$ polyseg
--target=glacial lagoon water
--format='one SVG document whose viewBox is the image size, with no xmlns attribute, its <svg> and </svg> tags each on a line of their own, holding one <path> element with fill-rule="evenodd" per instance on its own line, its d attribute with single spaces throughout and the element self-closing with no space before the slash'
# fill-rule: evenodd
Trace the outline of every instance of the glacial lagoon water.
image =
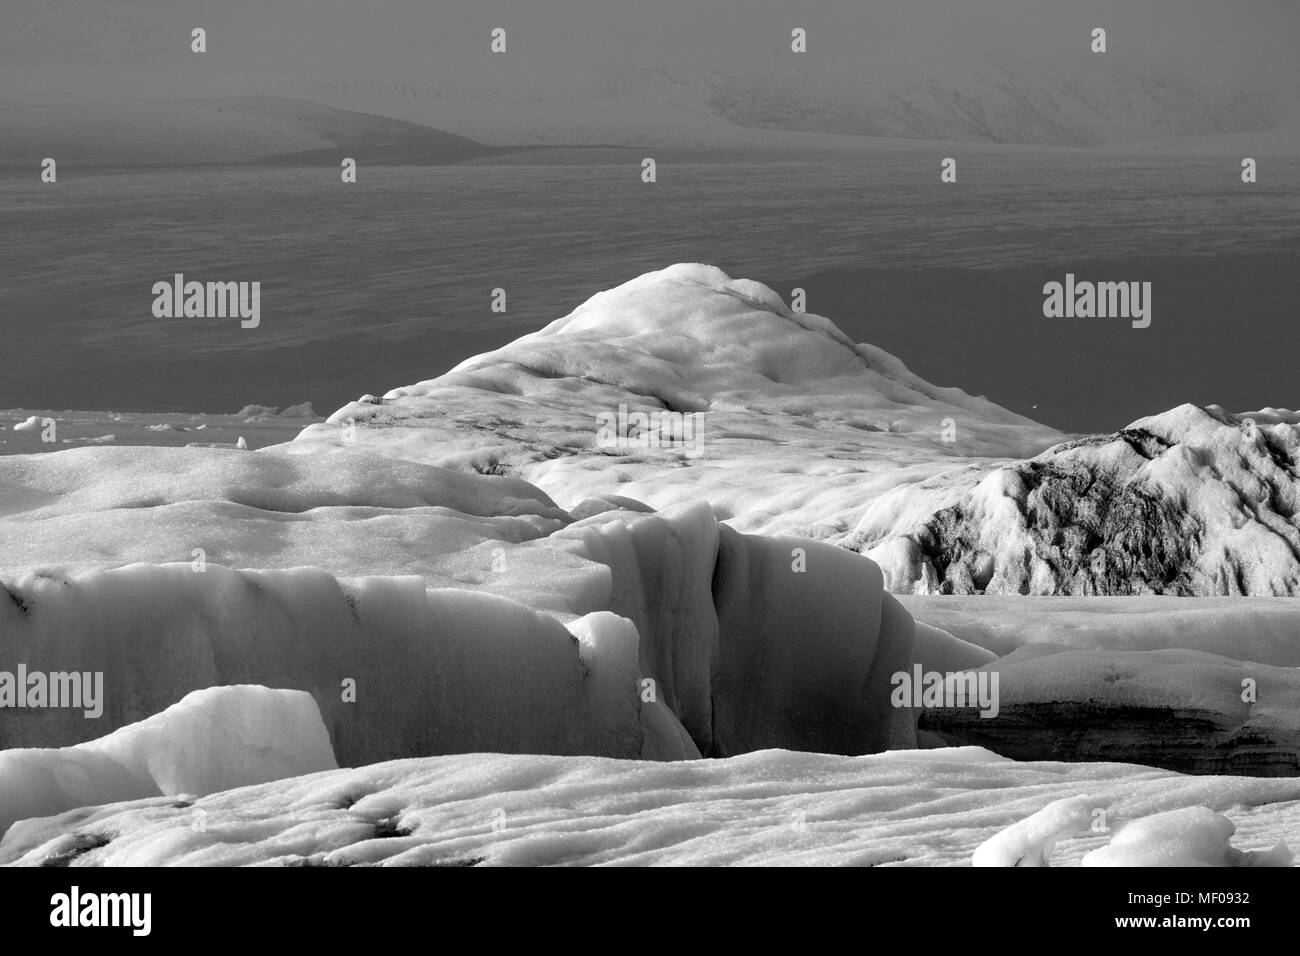
<svg viewBox="0 0 1300 956">
<path fill-rule="evenodd" d="M 10 171 L 0 178 L 0 406 L 229 413 L 250 402 L 282 406 L 309 400 L 324 413 L 358 396 L 435 376 L 465 357 L 505 343 L 565 313 L 593 293 L 674 261 L 702 261 L 774 285 L 786 298 L 797 284 L 808 290 L 808 310 L 828 315 L 855 338 L 884 347 L 939 384 L 958 385 L 1065 428 L 1113 428 L 1172 399 L 1285 405 L 1282 351 L 1294 356 L 1299 340 L 1250 345 L 1251 328 L 1294 329 L 1296 264 L 1300 263 L 1300 161 L 1264 163 L 1256 185 L 1241 184 L 1234 160 L 1044 151 L 959 158 L 958 184 L 941 184 L 937 153 L 890 152 L 877 156 L 789 161 L 659 163 L 657 183 L 642 183 L 638 159 L 624 164 L 362 168 L 357 185 L 342 185 L 336 169 L 243 167 L 114 171 L 60 168 L 57 185 Z M 1092 279 L 1153 281 L 1154 323 L 1142 331 L 1042 318 L 1041 285 L 1068 272 Z M 154 318 L 151 286 L 178 273 L 191 280 L 261 283 L 262 322 L 253 330 L 230 318 Z M 1114 380 L 1070 384 L 1077 357 L 1103 359 Z M 491 311 L 496 288 L 507 291 L 507 313 Z"/>
</svg>

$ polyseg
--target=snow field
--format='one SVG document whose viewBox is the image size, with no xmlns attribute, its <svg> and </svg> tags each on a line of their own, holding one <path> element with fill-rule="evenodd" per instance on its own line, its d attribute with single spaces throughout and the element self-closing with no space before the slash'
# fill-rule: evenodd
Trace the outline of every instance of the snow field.
<svg viewBox="0 0 1300 956">
<path fill-rule="evenodd" d="M 1106 810 L 1106 831 L 1061 834 L 1050 861 L 1053 866 L 1077 866 L 1086 853 L 1111 844 L 1133 822 L 1172 810 L 1202 806 L 1233 821 L 1236 845 L 1252 850 L 1272 847 L 1300 831 L 1300 780 L 1179 775 L 1131 765 L 1011 761 L 974 747 L 849 757 L 770 750 L 721 759 L 671 762 L 529 755 L 467 754 L 406 760 L 315 774 L 213 794 L 185 808 L 164 797 L 86 809 L 17 824 L 0 842 L 0 864 L 33 865 L 59 858 L 73 865 L 750 865 L 966 866 L 984 842 L 1057 801 L 1086 797 Z M 201 810 L 205 827 L 193 825 Z"/>
</svg>

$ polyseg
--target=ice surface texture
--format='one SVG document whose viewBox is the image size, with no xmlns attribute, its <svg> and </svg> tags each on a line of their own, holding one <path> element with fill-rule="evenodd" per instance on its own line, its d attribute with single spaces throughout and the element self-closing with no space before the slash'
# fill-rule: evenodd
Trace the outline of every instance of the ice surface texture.
<svg viewBox="0 0 1300 956">
<path fill-rule="evenodd" d="M 668 763 L 587 757 L 469 754 L 409 760 L 317 774 L 214 794 L 183 808 L 173 799 L 143 800 L 19 823 L 0 842 L 0 864 L 39 865 L 56 859 L 75 865 L 430 865 L 749 864 L 897 866 L 968 865 L 978 845 L 1056 801 L 1085 795 L 1107 809 L 1105 833 L 1084 830 L 1061 835 L 1049 862 L 1058 866 L 1077 866 L 1084 854 L 1109 844 L 1131 822 L 1192 804 L 1232 818 L 1241 847 L 1271 847 L 1300 828 L 1300 780 L 1188 776 L 1123 764 L 1022 763 L 1001 758 L 976 747 L 849 757 L 767 750 L 725 759 Z"/>
</svg>

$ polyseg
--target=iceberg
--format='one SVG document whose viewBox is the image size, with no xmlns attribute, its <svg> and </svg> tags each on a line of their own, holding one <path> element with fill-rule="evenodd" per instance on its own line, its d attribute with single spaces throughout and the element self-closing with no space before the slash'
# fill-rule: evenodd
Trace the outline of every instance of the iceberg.
<svg viewBox="0 0 1300 956">
<path fill-rule="evenodd" d="M 204 795 L 226 789 L 338 768 L 315 701 L 306 693 L 253 686 L 227 686 L 195 691 L 162 712 L 97 739 L 60 749 L 0 749 L 0 835 L 19 819 L 52 815 L 72 808 L 164 795 Z"/>
<path fill-rule="evenodd" d="M 1082 866 L 1240 867 L 1245 866 L 1290 867 L 1295 856 L 1282 840 L 1269 851 L 1240 851 L 1228 842 L 1236 829 L 1231 820 L 1204 807 L 1194 806 L 1169 811 L 1132 821 L 1118 831 L 1110 844 L 1086 854 L 1081 861 Z"/>
<path fill-rule="evenodd" d="M 608 788 L 625 773 L 672 795 L 680 779 L 715 787 L 723 804 L 764 772 L 789 784 L 775 813 L 853 828 L 845 809 L 915 818 L 908 801 L 942 781 L 958 804 L 995 783 L 1019 812 L 1041 810 L 1032 768 L 976 748 L 1048 743 L 1067 708 L 1110 691 L 1115 710 L 1154 700 L 1172 715 L 1205 704 L 1225 737 L 1266 734 L 1277 753 L 1293 744 L 1288 669 L 1300 664 L 1296 609 L 1278 597 L 1190 597 L 1173 609 L 1160 594 L 1293 594 L 1296 416 L 1263 408 L 1252 419 L 1188 405 L 1111 435 L 1075 440 L 958 389 L 932 386 L 884 351 L 849 341 L 828 319 L 792 311 L 771 288 L 698 264 L 679 264 L 602 292 L 549 326 L 434 379 L 361 399 L 271 448 L 98 446 L 0 458 L 0 668 L 103 673 L 103 716 L 93 722 L 70 708 L 5 710 L 0 745 L 14 765 L 13 820 L 96 803 L 147 798 L 134 810 L 170 829 L 181 819 L 153 796 L 171 786 L 135 761 L 106 758 L 98 743 L 162 719 L 197 694 L 257 684 L 310 704 L 332 758 L 357 769 L 339 802 L 391 787 L 419 789 L 446 773 L 485 793 L 465 767 L 483 765 L 535 789 L 549 775 L 573 774 Z M 86 859 L 352 860 L 443 860 L 457 845 L 415 837 L 416 825 L 377 797 L 374 816 L 340 818 L 335 844 L 241 854 L 173 833 L 154 851 L 132 843 L 85 849 Z M 1005 669 L 1026 676 L 1002 703 L 999 739 L 980 739 L 940 710 L 891 703 L 894 674 Z M 727 860 L 967 861 L 978 843 L 969 832 L 953 854 L 869 840 L 855 851 L 801 850 L 756 837 Z M 1148 766 L 1051 763 L 1051 772 L 1088 788 L 1053 792 L 1054 800 L 1107 791 L 1109 781 L 1173 780 Z M 915 775 L 902 789 L 813 799 L 818 773 L 902 772 Z M 652 416 L 702 416 L 703 454 L 621 431 Z M 73 851 L 95 835 L 48 831 L 36 821 L 10 828 L 38 859 Z M 994 857 L 1047 861 L 1049 841 L 1076 806 L 1009 841 Z M 1293 788 L 1214 777 L 1215 813 L 1243 792 L 1259 805 L 1297 798 Z M 557 850 L 594 860 L 710 860 L 702 848 L 656 852 L 654 830 L 638 852 Z M 205 744 L 194 746 L 198 767 L 166 777 L 199 790 L 251 782 L 202 773 Z M 1250 675 L 1272 695 L 1248 715 L 1228 699 Z M 538 834 L 492 860 L 555 860 Z M 981 840 L 1016 821 L 970 802 Z M 257 767 L 260 744 L 236 737 L 221 759 Z M 1178 800 L 1146 813 L 1214 802 L 1180 784 Z M 70 759 L 84 779 L 75 788 L 47 769 Z M 1135 745 L 1108 755 L 1158 763 L 1159 755 Z M 293 788 L 271 784 L 255 798 L 276 802 Z M 1205 758 L 1189 769 L 1220 772 L 1225 765 Z M 476 830 L 465 852 L 485 853 Z"/>
</svg>

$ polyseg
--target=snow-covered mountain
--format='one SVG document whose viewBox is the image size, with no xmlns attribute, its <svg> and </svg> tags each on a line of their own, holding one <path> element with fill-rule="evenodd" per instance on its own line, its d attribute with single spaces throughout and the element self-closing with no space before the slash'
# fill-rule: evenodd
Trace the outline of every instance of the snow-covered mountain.
<svg viewBox="0 0 1300 956">
<path fill-rule="evenodd" d="M 341 156 L 352 156 L 375 163 L 442 164 L 491 155 L 497 151 L 483 144 L 419 124 L 282 97 L 260 95 L 166 99 L 149 98 L 105 100 L 75 95 L 40 95 L 12 100 L 0 93 L 0 125 L 6 132 L 0 143 L 0 164 L 38 163 L 43 156 L 53 155 L 72 166 L 265 162 L 337 165 Z"/>
<path fill-rule="evenodd" d="M 1007 67 L 990 65 L 963 76 L 834 74 L 786 71 L 744 75 L 714 71 L 598 70 L 572 86 L 548 89 L 268 77 L 218 77 L 195 95 L 162 98 L 156 90 L 121 96 L 63 86 L 22 94 L 0 92 L 0 118 L 6 131 L 0 163 L 20 163 L 52 153 L 87 164 L 141 164 L 333 159 L 341 149 L 368 156 L 372 163 L 454 162 L 495 153 L 491 146 L 617 145 L 703 148 L 855 150 L 916 140 L 1047 146 L 1166 146 L 1186 140 L 1211 151 L 1217 141 L 1287 151 L 1300 142 L 1283 104 L 1272 93 L 1207 90 L 1175 77 L 1129 76 L 1117 71 L 1032 77 Z"/>
<path fill-rule="evenodd" d="M 640 145 L 846 145 L 842 136 L 1086 147 L 1271 130 L 1282 122 L 1290 107 L 1270 91 L 1218 88 L 1183 76 L 1116 67 L 1056 64 L 1049 70 L 1029 70 L 989 61 L 958 69 L 872 68 L 870 64 L 853 70 L 775 67 L 745 73 L 655 68 L 596 70 L 564 90 L 445 86 L 375 82 L 315 82 L 294 88 L 293 96 L 430 124 L 489 143 L 620 143 Z"/>
<path fill-rule="evenodd" d="M 786 18 L 748 11 L 710 32 L 701 20 L 718 18 L 718 11 L 655 11 L 658 43 L 644 42 L 618 18 L 581 18 L 582 30 L 561 26 L 564 18 L 515 12 L 512 53 L 495 57 L 487 51 L 488 21 L 465 13 L 435 13 L 415 0 L 384 0 L 382 14 L 344 8 L 324 15 L 300 0 L 231 3 L 200 11 L 156 0 L 110 5 L 74 0 L 58 4 L 12 0 L 0 12 L 0 113 L 13 155 L 29 141 L 36 151 L 50 131 L 61 151 L 76 154 L 104 138 L 120 150 L 154 128 L 140 103 L 151 102 L 167 146 L 184 143 L 176 124 L 205 139 L 189 162 L 274 131 L 260 121 L 246 126 L 176 106 L 176 102 L 268 95 L 419 124 L 492 145 L 618 144 L 627 146 L 841 148 L 897 139 L 1067 146 L 1132 145 L 1229 136 L 1283 130 L 1286 138 L 1268 143 L 1274 151 L 1298 146 L 1296 72 L 1222 56 L 1233 41 L 1267 58 L 1296 18 L 1283 9 L 1236 19 L 1208 12 L 1151 31 L 1168 16 L 1116 11 L 1112 50 L 1100 56 L 1087 52 L 1088 31 L 1073 11 L 1041 13 L 1044 23 L 1017 36 L 1017 18 L 972 17 L 968 5 L 949 1 L 928 18 L 901 2 L 850 11 L 810 11 L 813 53 L 791 53 Z M 192 53 L 189 33 L 200 22 L 211 36 L 210 49 Z M 295 152 L 272 142 L 270 152 Z M 1194 54 L 1208 43 L 1214 56 Z M 80 130 L 80 143 L 63 135 Z M 843 17 L 842 36 L 831 25 Z M 121 111 L 121 124 L 105 122 Z"/>
</svg>

